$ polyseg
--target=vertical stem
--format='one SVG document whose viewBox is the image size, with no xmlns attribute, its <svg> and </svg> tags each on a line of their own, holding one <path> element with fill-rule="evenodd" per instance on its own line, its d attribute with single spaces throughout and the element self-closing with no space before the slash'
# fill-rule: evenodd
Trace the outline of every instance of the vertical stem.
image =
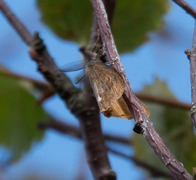
<svg viewBox="0 0 196 180">
<path fill-rule="evenodd" d="M 106 12 L 102 1 L 100 0 L 91 0 L 94 11 L 96 14 L 97 19 L 102 40 L 105 45 L 105 49 L 108 60 L 115 69 L 121 74 L 125 81 L 126 87 L 125 86 L 125 91 L 123 97 L 126 101 L 126 102 L 129 107 L 130 111 L 131 111 L 136 122 L 135 127 L 135 131 L 143 134 L 146 140 L 160 159 L 169 170 L 174 178 L 179 180 L 184 179 L 185 179 L 189 180 L 193 178 L 191 176 L 183 166 L 174 156 L 166 146 L 161 138 L 152 126 L 139 101 L 133 92 L 127 79 L 122 65 L 117 51 L 111 31 Z"/>
<path fill-rule="evenodd" d="M 195 23 L 193 38 L 193 43 L 191 52 L 190 57 L 190 71 L 191 87 L 191 98 L 192 96 L 191 105 L 191 118 L 193 123 L 196 129 L 196 21 Z"/>
<path fill-rule="evenodd" d="M 108 180 L 115 180 L 116 178 L 115 172 L 111 169 L 110 163 L 107 154 L 107 150 L 104 143 L 103 133 L 102 132 L 98 106 L 95 98 L 89 81 L 87 77 L 84 80 L 84 87 L 83 87 L 85 94 L 85 108 L 91 110 L 86 119 L 82 118 L 80 120 L 80 126 L 82 130 L 82 134 L 85 141 L 86 150 L 87 154 L 87 160 L 91 169 L 93 173 L 94 179 L 103 180 L 101 179 Z M 91 32 L 88 45 L 92 47 L 93 46 L 94 46 L 97 42 L 100 46 L 102 43 L 100 39 L 98 43 L 97 41 L 97 37 L 99 36 L 98 31 L 98 27 L 97 20 L 95 14 L 95 12 L 93 12 L 93 20 L 91 30 Z M 108 10 L 108 14 L 111 22 L 115 5 L 115 0 L 105 0 L 105 6 L 106 6 Z M 88 53 L 86 53 L 85 49 L 81 50 L 82 54 L 83 52 L 85 62 L 88 63 L 91 59 L 91 55 L 90 57 Z"/>
</svg>

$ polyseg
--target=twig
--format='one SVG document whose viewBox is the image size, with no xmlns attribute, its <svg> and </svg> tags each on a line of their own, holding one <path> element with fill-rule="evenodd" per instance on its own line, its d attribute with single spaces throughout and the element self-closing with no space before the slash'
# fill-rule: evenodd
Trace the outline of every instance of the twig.
<svg viewBox="0 0 196 180">
<path fill-rule="evenodd" d="M 171 172 L 173 177 L 177 179 L 192 179 L 192 177 L 182 165 L 173 155 L 165 145 L 160 137 L 154 129 L 143 110 L 138 100 L 135 95 L 132 91 L 129 83 L 127 79 L 123 68 L 116 48 L 108 21 L 104 6 L 101 0 L 91 0 L 94 11 L 96 14 L 97 20 L 98 22 L 102 40 L 105 45 L 106 55 L 107 55 L 107 59 L 112 66 L 122 75 L 126 84 L 124 95 L 124 99 L 126 100 L 136 122 L 135 128 L 135 132 L 136 131 L 143 134 L 145 138 L 154 151 L 161 160 L 170 171 Z"/>
<path fill-rule="evenodd" d="M 50 120 L 41 122 L 39 122 L 38 127 L 44 129 L 52 129 L 62 133 L 65 134 L 76 137 L 82 139 L 80 128 L 74 125 L 69 124 L 64 122 L 62 122 L 53 118 L 50 118 Z M 113 135 L 106 133 L 103 135 L 105 140 L 114 142 L 119 143 L 126 145 L 130 145 L 131 144 L 131 140 L 128 138 L 120 136 Z"/>
<path fill-rule="evenodd" d="M 39 90 L 40 93 L 41 91 L 41 95 L 39 99 L 38 98 L 38 103 L 39 105 L 43 103 L 44 101 L 56 93 L 55 92 L 54 90 L 48 83 L 34 79 L 26 76 L 15 73 L 12 72 L 6 69 L 2 68 L 0 68 L 0 75 L 10 77 L 15 79 L 24 80 L 31 83 L 35 88 L 35 89 Z"/>
<path fill-rule="evenodd" d="M 3 13 L 7 19 L 20 36 L 27 45 L 30 45 L 31 39 L 31 35 L 30 33 L 24 25 L 19 21 L 18 20 L 16 16 L 11 12 L 13 11 L 10 11 L 9 7 L 5 4 L 3 0 L 0 0 L 0 9 Z"/>
<path fill-rule="evenodd" d="M 171 0 L 173 1 L 181 7 L 188 13 L 195 18 L 196 18 L 196 10 L 193 8 L 187 3 L 183 0 Z"/>
<path fill-rule="evenodd" d="M 155 96 L 148 95 L 137 93 L 136 94 L 136 95 L 139 99 L 154 103 L 156 103 L 168 106 L 180 108 L 186 110 L 190 110 L 191 106 L 190 104 L 182 102 L 175 100 L 168 99 Z"/>
<path fill-rule="evenodd" d="M 93 174 L 95 179 L 116 179 L 115 173 L 113 172 L 111 168 L 107 157 L 107 153 L 104 144 L 99 121 L 92 121 L 95 117 L 99 117 L 99 113 L 94 109 L 87 107 L 86 109 L 86 100 L 82 91 L 74 86 L 69 78 L 65 74 L 60 71 L 49 54 L 44 45 L 39 37 L 38 32 L 32 37 L 26 28 L 15 16 L 2 0 L 0 0 L 0 9 L 4 14 L 11 24 L 19 34 L 24 41 L 30 46 L 29 53 L 31 56 L 31 58 L 35 60 L 38 66 L 38 69 L 52 86 L 66 104 L 68 108 L 80 121 L 81 129 L 86 146 L 87 158 L 89 162 Z"/>
<path fill-rule="evenodd" d="M 192 50 L 186 49 L 185 52 L 186 53 L 188 58 L 190 61 L 190 67 L 191 85 L 191 98 L 192 96 L 191 105 L 191 118 L 194 126 L 196 129 L 196 22 L 195 20 L 195 25 L 194 29 L 193 40 Z M 196 17 L 196 10 L 193 8 L 188 4 L 185 1 L 181 0 L 172 0 L 175 2 L 181 7 L 188 13 L 192 15 L 195 19 Z"/>
<path fill-rule="evenodd" d="M 25 80 L 32 83 L 32 84 L 36 84 L 34 85 L 39 86 L 45 89 L 50 88 L 49 84 L 45 82 L 37 80 L 33 78 L 28 77 L 23 75 L 18 74 L 5 69 L 0 68 L 0 75 L 1 75 L 17 79 L 24 80 Z"/>
<path fill-rule="evenodd" d="M 173 179 L 173 178 L 170 173 L 164 171 L 147 163 L 144 163 L 146 162 L 140 160 L 133 156 L 130 156 L 118 151 L 113 149 L 109 147 L 107 147 L 108 151 L 122 157 L 126 159 L 128 159 L 132 161 L 138 166 L 147 170 L 148 170 L 148 171 L 153 177 L 157 177 L 168 178 Z"/>
<path fill-rule="evenodd" d="M 188 58 L 190 61 L 190 70 L 191 86 L 191 98 L 192 96 L 191 105 L 191 118 L 193 123 L 196 129 L 196 22 L 195 20 L 195 25 L 193 37 L 193 41 L 192 50 L 190 50 L 186 49 L 185 52 L 187 54 Z"/>
</svg>

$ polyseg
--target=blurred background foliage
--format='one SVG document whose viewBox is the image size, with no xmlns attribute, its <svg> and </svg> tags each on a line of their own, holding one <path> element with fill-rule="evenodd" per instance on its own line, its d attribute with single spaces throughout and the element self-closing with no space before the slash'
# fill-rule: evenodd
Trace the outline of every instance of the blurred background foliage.
<svg viewBox="0 0 196 180">
<path fill-rule="evenodd" d="M 114 14 L 114 18 L 112 24 L 112 31 L 114 36 L 115 42 L 120 53 L 128 51 L 132 51 L 136 48 L 143 43 L 148 40 L 148 33 L 152 31 L 158 30 L 163 26 L 163 22 L 162 17 L 167 11 L 169 7 L 169 2 L 164 0 L 143 0 L 131 1 L 121 0 L 116 2 L 116 6 Z M 92 20 L 92 9 L 91 5 L 88 0 L 79 1 L 65 0 L 59 0 L 58 3 L 51 0 L 37 0 L 37 5 L 41 12 L 42 16 L 42 20 L 60 37 L 64 39 L 69 40 L 75 41 L 81 45 L 88 45 L 86 44 L 88 41 L 90 32 Z"/>
<path fill-rule="evenodd" d="M 19 160 L 23 154 L 30 149 L 32 144 L 38 141 L 42 138 L 43 134 L 37 127 L 38 120 L 43 120 L 47 119 L 47 115 L 40 105 L 39 106 L 35 97 L 27 91 L 27 85 L 31 88 L 29 85 L 30 82 L 23 81 L 14 79 L 10 77 L 0 76 L 0 106 L 1 104 L 0 111 L 1 120 L 0 123 L 0 130 L 1 134 L 0 139 L 1 146 L 8 148 L 10 154 L 9 159 L 9 163 Z M 0 66 L 0 69 L 6 70 L 4 68 Z"/>
</svg>

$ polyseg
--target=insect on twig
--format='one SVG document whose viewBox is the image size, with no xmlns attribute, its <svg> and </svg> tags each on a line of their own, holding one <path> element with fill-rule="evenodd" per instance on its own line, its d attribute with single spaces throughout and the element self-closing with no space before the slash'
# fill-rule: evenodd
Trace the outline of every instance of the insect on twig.
<svg viewBox="0 0 196 180">
<path fill-rule="evenodd" d="M 80 50 L 83 54 L 86 57 L 91 59 L 91 61 L 86 64 L 85 67 L 85 74 L 80 80 L 87 74 L 88 77 L 99 107 L 101 112 L 107 117 L 111 117 L 111 116 L 124 118 L 128 119 L 132 119 L 132 115 L 122 95 L 124 95 L 123 94 L 125 90 L 125 83 L 123 79 L 120 74 L 115 69 L 108 65 L 106 63 L 103 46 L 102 46 L 98 48 L 96 44 L 92 49 L 97 51 L 98 52 L 90 52 L 85 48 L 84 47 L 80 48 Z M 149 112 L 145 105 L 141 102 L 141 104 L 146 114 L 149 116 Z"/>
</svg>

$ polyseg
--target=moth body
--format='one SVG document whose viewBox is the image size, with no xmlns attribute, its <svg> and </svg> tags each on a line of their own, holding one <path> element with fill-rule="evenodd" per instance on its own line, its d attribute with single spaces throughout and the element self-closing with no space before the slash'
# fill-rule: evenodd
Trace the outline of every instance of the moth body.
<svg viewBox="0 0 196 180">
<path fill-rule="evenodd" d="M 98 61 L 94 60 L 87 64 L 85 69 L 88 76 L 95 96 L 99 107 L 101 112 L 107 117 L 111 117 L 112 116 L 124 118 L 129 119 L 133 118 L 133 117 L 122 95 L 124 95 L 123 94 L 125 90 L 125 83 L 123 79 L 119 73 L 113 68 L 107 65 L 102 62 L 97 60 Z M 143 109 L 147 116 L 150 114 L 148 110 L 145 105 L 141 102 L 141 105 Z"/>
</svg>

